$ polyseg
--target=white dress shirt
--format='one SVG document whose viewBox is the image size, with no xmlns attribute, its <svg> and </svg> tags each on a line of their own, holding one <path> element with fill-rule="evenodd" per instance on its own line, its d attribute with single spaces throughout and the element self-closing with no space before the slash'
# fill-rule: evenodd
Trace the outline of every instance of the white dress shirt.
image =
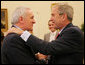
<svg viewBox="0 0 85 65">
<path fill-rule="evenodd" d="M 49 42 L 52 42 L 50 41 L 55 40 L 55 38 L 57 31 L 53 32 L 50 33 L 50 38 Z"/>
<path fill-rule="evenodd" d="M 59 32 L 59 34 L 62 32 L 65 27 L 63 27 Z"/>
</svg>

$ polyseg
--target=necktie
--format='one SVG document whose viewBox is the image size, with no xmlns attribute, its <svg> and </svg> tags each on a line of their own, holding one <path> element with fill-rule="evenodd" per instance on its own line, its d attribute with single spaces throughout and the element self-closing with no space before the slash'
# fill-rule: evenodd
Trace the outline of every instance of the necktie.
<svg viewBox="0 0 85 65">
<path fill-rule="evenodd" d="M 59 32 L 56 37 L 56 40 L 59 35 Z"/>
</svg>

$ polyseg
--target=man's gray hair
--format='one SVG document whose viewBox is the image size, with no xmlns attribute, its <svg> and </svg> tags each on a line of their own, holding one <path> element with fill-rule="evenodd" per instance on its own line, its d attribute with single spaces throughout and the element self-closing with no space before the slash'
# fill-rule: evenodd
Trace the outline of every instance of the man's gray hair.
<svg viewBox="0 0 85 65">
<path fill-rule="evenodd" d="M 67 15 L 67 17 L 70 22 L 72 22 L 73 18 L 73 16 L 74 12 L 72 7 L 66 3 L 57 3 L 59 4 L 56 3 L 55 7 L 58 6 L 58 10 L 60 15 L 64 14 L 65 12 Z"/>
<path fill-rule="evenodd" d="M 20 16 L 22 16 L 24 18 L 26 15 L 26 9 L 29 9 L 30 11 L 30 8 L 24 7 L 20 7 L 16 8 L 16 9 L 13 14 L 11 22 L 12 24 L 16 24 L 18 21 Z"/>
</svg>

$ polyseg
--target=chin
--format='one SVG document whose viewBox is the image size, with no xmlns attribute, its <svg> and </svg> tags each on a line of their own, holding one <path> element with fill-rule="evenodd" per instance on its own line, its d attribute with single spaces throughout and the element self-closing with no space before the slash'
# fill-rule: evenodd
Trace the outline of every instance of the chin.
<svg viewBox="0 0 85 65">
<path fill-rule="evenodd" d="M 33 31 L 33 29 L 28 30 L 31 31 Z"/>
<path fill-rule="evenodd" d="M 27 28 L 28 31 L 32 31 L 34 29 L 30 28 Z"/>
<path fill-rule="evenodd" d="M 33 31 L 33 28 L 30 30 Z"/>
<path fill-rule="evenodd" d="M 33 31 L 30 29 L 28 30 L 26 31 Z"/>
</svg>

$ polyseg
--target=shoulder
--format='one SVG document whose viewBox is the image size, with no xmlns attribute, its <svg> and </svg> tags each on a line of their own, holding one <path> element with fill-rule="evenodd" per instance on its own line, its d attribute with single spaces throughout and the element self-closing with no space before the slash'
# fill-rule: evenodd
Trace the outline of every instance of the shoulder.
<svg viewBox="0 0 85 65">
<path fill-rule="evenodd" d="M 72 26 L 74 27 L 70 27 L 64 30 L 63 33 L 64 34 L 68 35 L 69 34 L 74 36 L 75 35 L 78 37 L 83 36 L 83 32 L 76 26 Z"/>
<path fill-rule="evenodd" d="M 48 33 L 43 36 L 47 36 L 51 34 L 49 33 Z"/>
<path fill-rule="evenodd" d="M 4 39 L 11 40 L 15 38 L 19 38 L 20 35 L 13 33 L 11 33 L 7 35 Z"/>
<path fill-rule="evenodd" d="M 74 27 L 70 27 L 65 30 L 66 31 L 78 33 L 82 33 L 82 31 L 78 28 L 80 27 L 75 26 Z"/>
<path fill-rule="evenodd" d="M 26 42 L 23 40 L 22 39 L 20 36 L 20 35 L 14 33 L 10 33 L 12 34 L 9 34 L 4 38 L 3 43 L 3 47 L 5 47 L 9 49 L 9 50 L 14 48 L 18 48 L 19 47 L 20 48 L 26 45 L 24 43 Z"/>
<path fill-rule="evenodd" d="M 20 36 L 21 35 L 19 35 L 15 33 L 11 33 L 9 34 L 5 37 L 3 42 L 5 43 L 9 43 L 7 44 L 11 43 L 12 45 L 12 43 L 21 42 L 23 41 Z"/>
</svg>

